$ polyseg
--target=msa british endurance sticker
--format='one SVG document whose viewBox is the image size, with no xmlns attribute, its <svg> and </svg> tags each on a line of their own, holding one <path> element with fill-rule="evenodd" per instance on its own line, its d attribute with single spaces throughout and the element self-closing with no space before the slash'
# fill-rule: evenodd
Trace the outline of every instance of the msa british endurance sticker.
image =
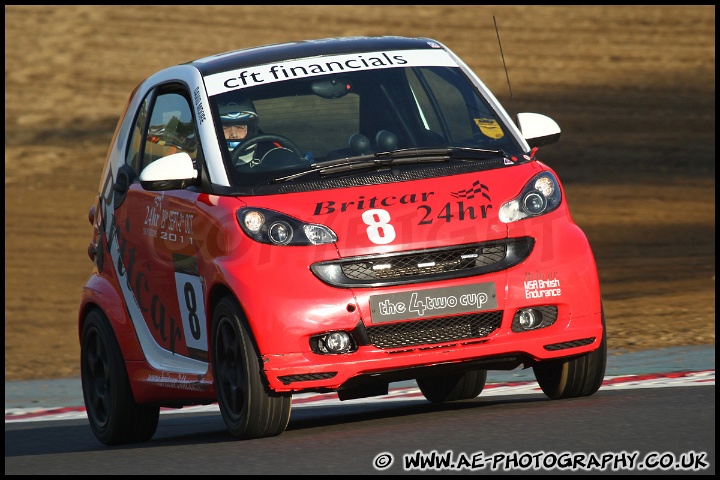
<svg viewBox="0 0 720 480">
<path fill-rule="evenodd" d="M 557 277 L 557 272 L 542 273 L 540 272 L 535 272 L 531 273 L 526 273 L 524 282 L 525 298 L 528 299 L 535 298 L 558 297 L 561 295 L 561 286 L 560 281 Z"/>
</svg>

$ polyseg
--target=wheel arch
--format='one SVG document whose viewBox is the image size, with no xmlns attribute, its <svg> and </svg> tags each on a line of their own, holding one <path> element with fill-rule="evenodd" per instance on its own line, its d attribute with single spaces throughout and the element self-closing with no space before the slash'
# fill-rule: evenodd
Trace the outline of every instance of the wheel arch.
<svg viewBox="0 0 720 480">
<path fill-rule="evenodd" d="M 242 319 L 247 327 L 250 336 L 250 340 L 259 356 L 259 360 L 262 366 L 261 369 L 266 388 L 271 389 L 269 380 L 264 367 L 265 362 L 263 361 L 264 353 L 261 349 L 256 337 L 256 332 L 248 315 L 243 303 L 233 291 L 227 285 L 221 284 L 216 284 L 211 289 L 208 295 L 207 327 L 209 332 L 208 339 L 209 343 L 208 348 L 209 357 L 212 358 L 212 353 L 214 337 L 213 324 L 214 312 L 217 305 L 223 298 L 230 297 L 236 302 L 243 317 Z"/>
<path fill-rule="evenodd" d="M 211 289 L 208 296 L 207 328 L 210 333 L 208 337 L 209 341 L 209 352 L 212 348 L 212 330 L 213 316 L 216 305 L 225 297 L 232 297 L 237 303 L 243 314 L 245 321 L 250 332 L 252 342 L 257 350 L 262 355 L 257 341 L 255 337 L 255 332 L 242 302 L 232 290 L 231 288 L 224 284 L 216 284 Z"/>
<path fill-rule="evenodd" d="M 107 319 L 112 329 L 116 339 L 121 345 L 122 354 L 125 362 L 132 361 L 141 361 L 145 358 L 131 320 L 122 300 L 117 292 L 107 280 L 95 274 L 86 284 L 83 289 L 80 307 L 78 313 L 78 339 L 82 343 L 82 334 L 87 316 L 94 309 L 98 309 Z"/>
</svg>

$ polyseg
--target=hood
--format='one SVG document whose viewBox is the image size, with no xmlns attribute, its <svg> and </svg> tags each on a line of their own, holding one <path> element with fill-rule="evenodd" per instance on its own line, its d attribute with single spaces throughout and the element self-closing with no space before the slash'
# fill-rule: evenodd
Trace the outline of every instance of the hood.
<svg viewBox="0 0 720 480">
<path fill-rule="evenodd" d="M 337 188 L 307 192 L 244 198 L 248 206 L 263 207 L 282 212 L 305 222 L 325 225 L 336 233 L 338 253 L 343 258 L 357 256 L 474 243 L 507 238 L 507 225 L 499 220 L 498 212 L 502 204 L 518 195 L 528 179 L 541 170 L 537 162 L 510 167 L 518 174 L 511 174 L 508 168 L 427 179 L 348 188 Z"/>
</svg>

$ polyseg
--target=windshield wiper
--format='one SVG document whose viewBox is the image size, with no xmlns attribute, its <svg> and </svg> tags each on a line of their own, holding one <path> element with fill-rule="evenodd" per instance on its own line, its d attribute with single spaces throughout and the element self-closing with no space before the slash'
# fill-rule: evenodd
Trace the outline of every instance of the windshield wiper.
<svg viewBox="0 0 720 480">
<path fill-rule="evenodd" d="M 271 183 L 278 183 L 295 179 L 313 173 L 317 172 L 321 175 L 327 175 L 356 170 L 377 169 L 393 165 L 419 163 L 443 163 L 452 160 L 482 160 L 491 158 L 508 156 L 501 150 L 489 150 L 476 148 L 456 147 L 448 147 L 444 148 L 403 149 L 381 152 L 354 157 L 317 162 L 310 165 L 310 170 L 274 179 Z"/>
</svg>

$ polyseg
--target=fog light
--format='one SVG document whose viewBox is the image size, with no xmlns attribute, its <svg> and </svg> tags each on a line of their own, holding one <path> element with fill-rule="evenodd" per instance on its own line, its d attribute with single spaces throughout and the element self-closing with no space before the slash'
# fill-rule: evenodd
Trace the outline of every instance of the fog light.
<svg viewBox="0 0 720 480">
<path fill-rule="evenodd" d="M 350 344 L 350 340 L 348 335 L 343 332 L 337 332 L 331 334 L 327 336 L 326 341 L 326 345 L 329 351 L 337 353 L 347 350 Z"/>
<path fill-rule="evenodd" d="M 538 305 L 530 307 L 521 308 L 516 311 L 513 317 L 511 328 L 513 332 L 518 333 L 548 327 L 554 324 L 558 317 L 558 309 L 556 305 Z"/>
<path fill-rule="evenodd" d="M 356 350 L 355 345 L 349 333 L 342 331 L 331 332 L 315 337 L 311 339 L 311 348 L 315 353 L 326 354 L 341 354 L 350 352 Z"/>
<path fill-rule="evenodd" d="M 519 326 L 523 329 L 530 330 L 538 327 L 542 322 L 542 315 L 540 312 L 530 308 L 519 310 L 516 314 Z"/>
</svg>

